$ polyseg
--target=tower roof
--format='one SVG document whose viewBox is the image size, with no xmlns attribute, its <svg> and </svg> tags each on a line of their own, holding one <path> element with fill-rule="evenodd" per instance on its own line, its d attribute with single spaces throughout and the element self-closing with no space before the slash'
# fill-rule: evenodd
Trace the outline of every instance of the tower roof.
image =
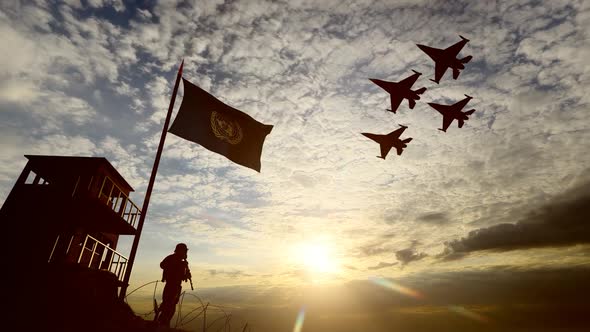
<svg viewBox="0 0 590 332">
<path fill-rule="evenodd" d="M 104 168 L 112 176 L 116 178 L 116 182 L 125 187 L 132 192 L 134 190 L 123 177 L 110 163 L 106 158 L 102 157 L 57 156 L 40 155 L 24 155 L 29 160 L 29 164 L 34 172 L 46 178 L 50 181 L 54 177 L 60 177 L 64 175 L 70 175 L 74 174 L 85 175 L 96 175 L 99 169 Z"/>
</svg>

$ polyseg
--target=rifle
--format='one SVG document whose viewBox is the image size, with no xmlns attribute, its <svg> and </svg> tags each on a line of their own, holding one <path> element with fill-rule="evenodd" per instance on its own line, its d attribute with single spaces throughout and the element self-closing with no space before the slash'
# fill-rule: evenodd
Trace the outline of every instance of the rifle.
<svg viewBox="0 0 590 332">
<path fill-rule="evenodd" d="M 194 290 L 192 279 L 192 275 L 190 270 L 188 266 L 188 262 L 189 261 L 185 260 L 186 264 L 187 274 L 188 277 L 187 278 L 190 283 L 191 287 L 191 290 Z"/>
</svg>

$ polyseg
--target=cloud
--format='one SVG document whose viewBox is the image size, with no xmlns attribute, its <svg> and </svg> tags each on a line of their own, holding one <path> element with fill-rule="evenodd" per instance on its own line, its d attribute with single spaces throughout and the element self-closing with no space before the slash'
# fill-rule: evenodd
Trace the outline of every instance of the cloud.
<svg viewBox="0 0 590 332">
<path fill-rule="evenodd" d="M 370 245 L 366 245 L 359 248 L 360 253 L 358 254 L 362 257 L 366 257 L 378 255 L 384 253 L 391 252 L 391 249 L 378 245 L 374 245 L 372 244 Z"/>
<path fill-rule="evenodd" d="M 448 214 L 444 212 L 431 212 L 433 213 L 429 213 L 418 216 L 418 220 L 429 224 L 441 225 L 449 223 L 450 221 L 448 217 Z"/>
<path fill-rule="evenodd" d="M 11 81 L 9 82 L 4 82 L 0 86 L 0 101 L 15 103 L 22 101 L 32 101 L 41 95 L 38 89 L 32 82 L 27 82 Z"/>
<path fill-rule="evenodd" d="M 230 271 L 213 269 L 209 269 L 208 272 L 211 277 L 220 276 L 222 276 L 233 279 L 245 277 L 252 277 L 253 275 L 245 273 L 244 271 L 236 270 Z"/>
<path fill-rule="evenodd" d="M 445 243 L 446 247 L 441 257 L 450 258 L 457 257 L 472 252 L 484 250 L 492 250 L 503 251 L 553 246 L 567 246 L 590 243 L 590 193 L 588 189 L 589 183 L 583 183 L 543 204 L 523 219 L 513 224 L 509 223 L 503 223 L 492 226 L 471 231 L 466 237 Z"/>
<path fill-rule="evenodd" d="M 386 263 L 388 262 L 380 262 L 375 266 L 368 267 L 368 270 L 376 270 L 388 267 L 390 267 L 394 266 L 398 264 L 398 262 Z"/>
<path fill-rule="evenodd" d="M 395 255 L 398 261 L 401 262 L 402 266 L 404 266 L 410 263 L 411 262 L 420 260 L 423 258 L 428 256 L 424 253 L 419 253 L 414 249 L 416 248 L 410 247 L 412 248 L 407 248 L 402 250 L 396 251 Z"/>
</svg>

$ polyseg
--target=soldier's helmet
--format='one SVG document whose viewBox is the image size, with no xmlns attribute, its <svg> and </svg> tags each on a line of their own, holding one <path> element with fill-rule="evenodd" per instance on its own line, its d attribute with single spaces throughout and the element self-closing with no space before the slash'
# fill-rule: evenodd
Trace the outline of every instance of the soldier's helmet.
<svg viewBox="0 0 590 332">
<path fill-rule="evenodd" d="M 180 244 L 177 244 L 174 251 L 175 253 L 182 252 L 187 252 L 188 250 L 187 245 L 183 243 L 178 243 Z"/>
</svg>

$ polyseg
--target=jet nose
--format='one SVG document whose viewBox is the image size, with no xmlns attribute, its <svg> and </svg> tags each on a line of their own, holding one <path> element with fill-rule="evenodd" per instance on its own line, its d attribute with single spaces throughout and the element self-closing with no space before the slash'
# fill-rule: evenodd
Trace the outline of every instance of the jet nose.
<svg viewBox="0 0 590 332">
<path fill-rule="evenodd" d="M 417 44 L 416 43 L 417 47 L 418 47 L 422 50 L 425 51 L 425 45 Z"/>
</svg>

